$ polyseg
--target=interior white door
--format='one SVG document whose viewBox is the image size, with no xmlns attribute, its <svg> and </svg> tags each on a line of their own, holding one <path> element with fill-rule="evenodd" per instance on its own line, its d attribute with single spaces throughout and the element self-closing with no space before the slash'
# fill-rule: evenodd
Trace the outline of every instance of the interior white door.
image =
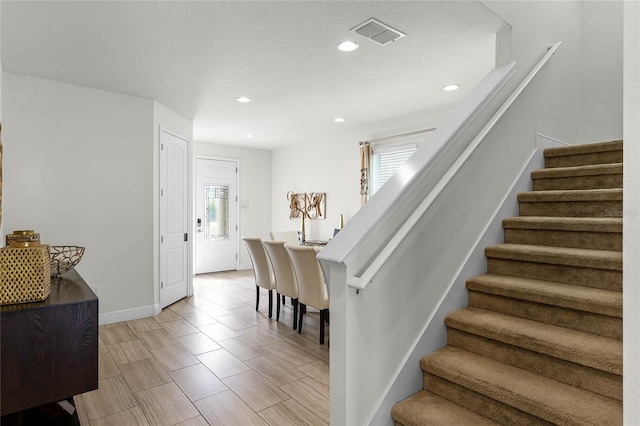
<svg viewBox="0 0 640 426">
<path fill-rule="evenodd" d="M 197 158 L 195 167 L 196 171 L 195 196 L 196 201 L 195 216 L 196 233 L 195 238 L 195 274 L 237 269 L 238 237 L 237 214 L 238 203 L 237 190 L 237 162 L 233 161 Z"/>
<path fill-rule="evenodd" d="M 187 296 L 188 290 L 188 140 L 172 134 L 164 130 L 160 130 L 160 262 L 160 304 L 163 308 Z"/>
</svg>

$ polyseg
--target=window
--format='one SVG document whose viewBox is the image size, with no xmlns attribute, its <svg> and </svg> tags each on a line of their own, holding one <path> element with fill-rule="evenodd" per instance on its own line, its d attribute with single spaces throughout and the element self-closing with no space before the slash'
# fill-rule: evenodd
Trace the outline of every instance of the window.
<svg viewBox="0 0 640 426">
<path fill-rule="evenodd" d="M 220 240 L 229 238 L 229 201 L 228 196 L 229 186 L 205 185 L 205 206 L 206 210 L 205 231 L 205 240 Z"/>
<path fill-rule="evenodd" d="M 379 148 L 373 147 L 372 152 L 371 159 L 369 183 L 370 187 L 370 197 L 374 194 L 416 150 L 416 144 L 388 147 L 383 147 Z"/>
</svg>

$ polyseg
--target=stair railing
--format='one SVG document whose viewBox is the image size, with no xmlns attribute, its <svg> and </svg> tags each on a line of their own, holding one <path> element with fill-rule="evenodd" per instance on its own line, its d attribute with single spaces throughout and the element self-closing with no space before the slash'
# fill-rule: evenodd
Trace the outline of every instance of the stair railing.
<svg viewBox="0 0 640 426">
<path fill-rule="evenodd" d="M 398 215 L 399 207 L 406 199 L 406 193 L 411 192 L 409 187 L 432 170 L 461 134 L 476 118 L 512 76 L 515 72 L 515 61 L 490 73 L 456 109 L 452 118 L 437 129 L 431 136 L 422 156 L 427 158 L 410 159 L 385 185 L 393 186 L 383 195 L 381 203 L 374 196 L 347 225 L 317 257 L 323 262 L 335 262 L 347 266 L 347 285 L 359 292 L 367 287 L 438 196 L 467 161 L 503 115 L 560 46 L 561 42 L 556 42 L 550 46 L 543 56 L 473 139 L 462 153 L 444 173 L 435 185 L 407 217 L 399 218 L 403 225 L 395 228 L 389 225 L 389 216 Z M 372 238 L 366 235 L 376 229 L 383 235 L 377 239 L 384 242 L 371 252 Z M 422 147 L 413 156 L 420 156 Z M 378 192 L 383 193 L 384 187 Z"/>
</svg>

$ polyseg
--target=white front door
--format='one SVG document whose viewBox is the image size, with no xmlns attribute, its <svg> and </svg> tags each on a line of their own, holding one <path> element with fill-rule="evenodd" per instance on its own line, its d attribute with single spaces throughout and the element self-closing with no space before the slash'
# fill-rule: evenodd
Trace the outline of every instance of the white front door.
<svg viewBox="0 0 640 426">
<path fill-rule="evenodd" d="M 197 158 L 195 168 L 196 173 L 195 194 L 196 203 L 195 214 L 195 274 L 237 269 L 238 237 L 237 215 L 238 210 L 237 193 L 237 162 L 233 161 Z"/>
<path fill-rule="evenodd" d="M 160 136 L 160 275 L 161 288 L 160 293 L 160 304 L 163 308 L 187 296 L 188 284 L 188 141 L 161 129 Z"/>
</svg>

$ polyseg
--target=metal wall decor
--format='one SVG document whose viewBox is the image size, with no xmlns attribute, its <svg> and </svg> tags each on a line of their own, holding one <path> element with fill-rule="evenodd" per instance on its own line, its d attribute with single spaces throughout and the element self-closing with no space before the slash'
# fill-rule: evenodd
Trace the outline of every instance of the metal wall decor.
<svg viewBox="0 0 640 426">
<path fill-rule="evenodd" d="M 326 193 L 296 193 L 290 190 L 287 194 L 287 198 L 291 212 L 290 215 L 290 219 L 294 219 L 303 216 L 308 219 L 325 219 L 326 215 Z"/>
<path fill-rule="evenodd" d="M 313 220 L 326 218 L 326 193 L 318 193 L 314 192 L 308 193 L 296 193 L 290 190 L 287 194 L 287 200 L 289 201 L 290 215 L 291 220 L 298 218 L 301 218 L 301 242 L 305 242 L 305 219 Z"/>
</svg>

